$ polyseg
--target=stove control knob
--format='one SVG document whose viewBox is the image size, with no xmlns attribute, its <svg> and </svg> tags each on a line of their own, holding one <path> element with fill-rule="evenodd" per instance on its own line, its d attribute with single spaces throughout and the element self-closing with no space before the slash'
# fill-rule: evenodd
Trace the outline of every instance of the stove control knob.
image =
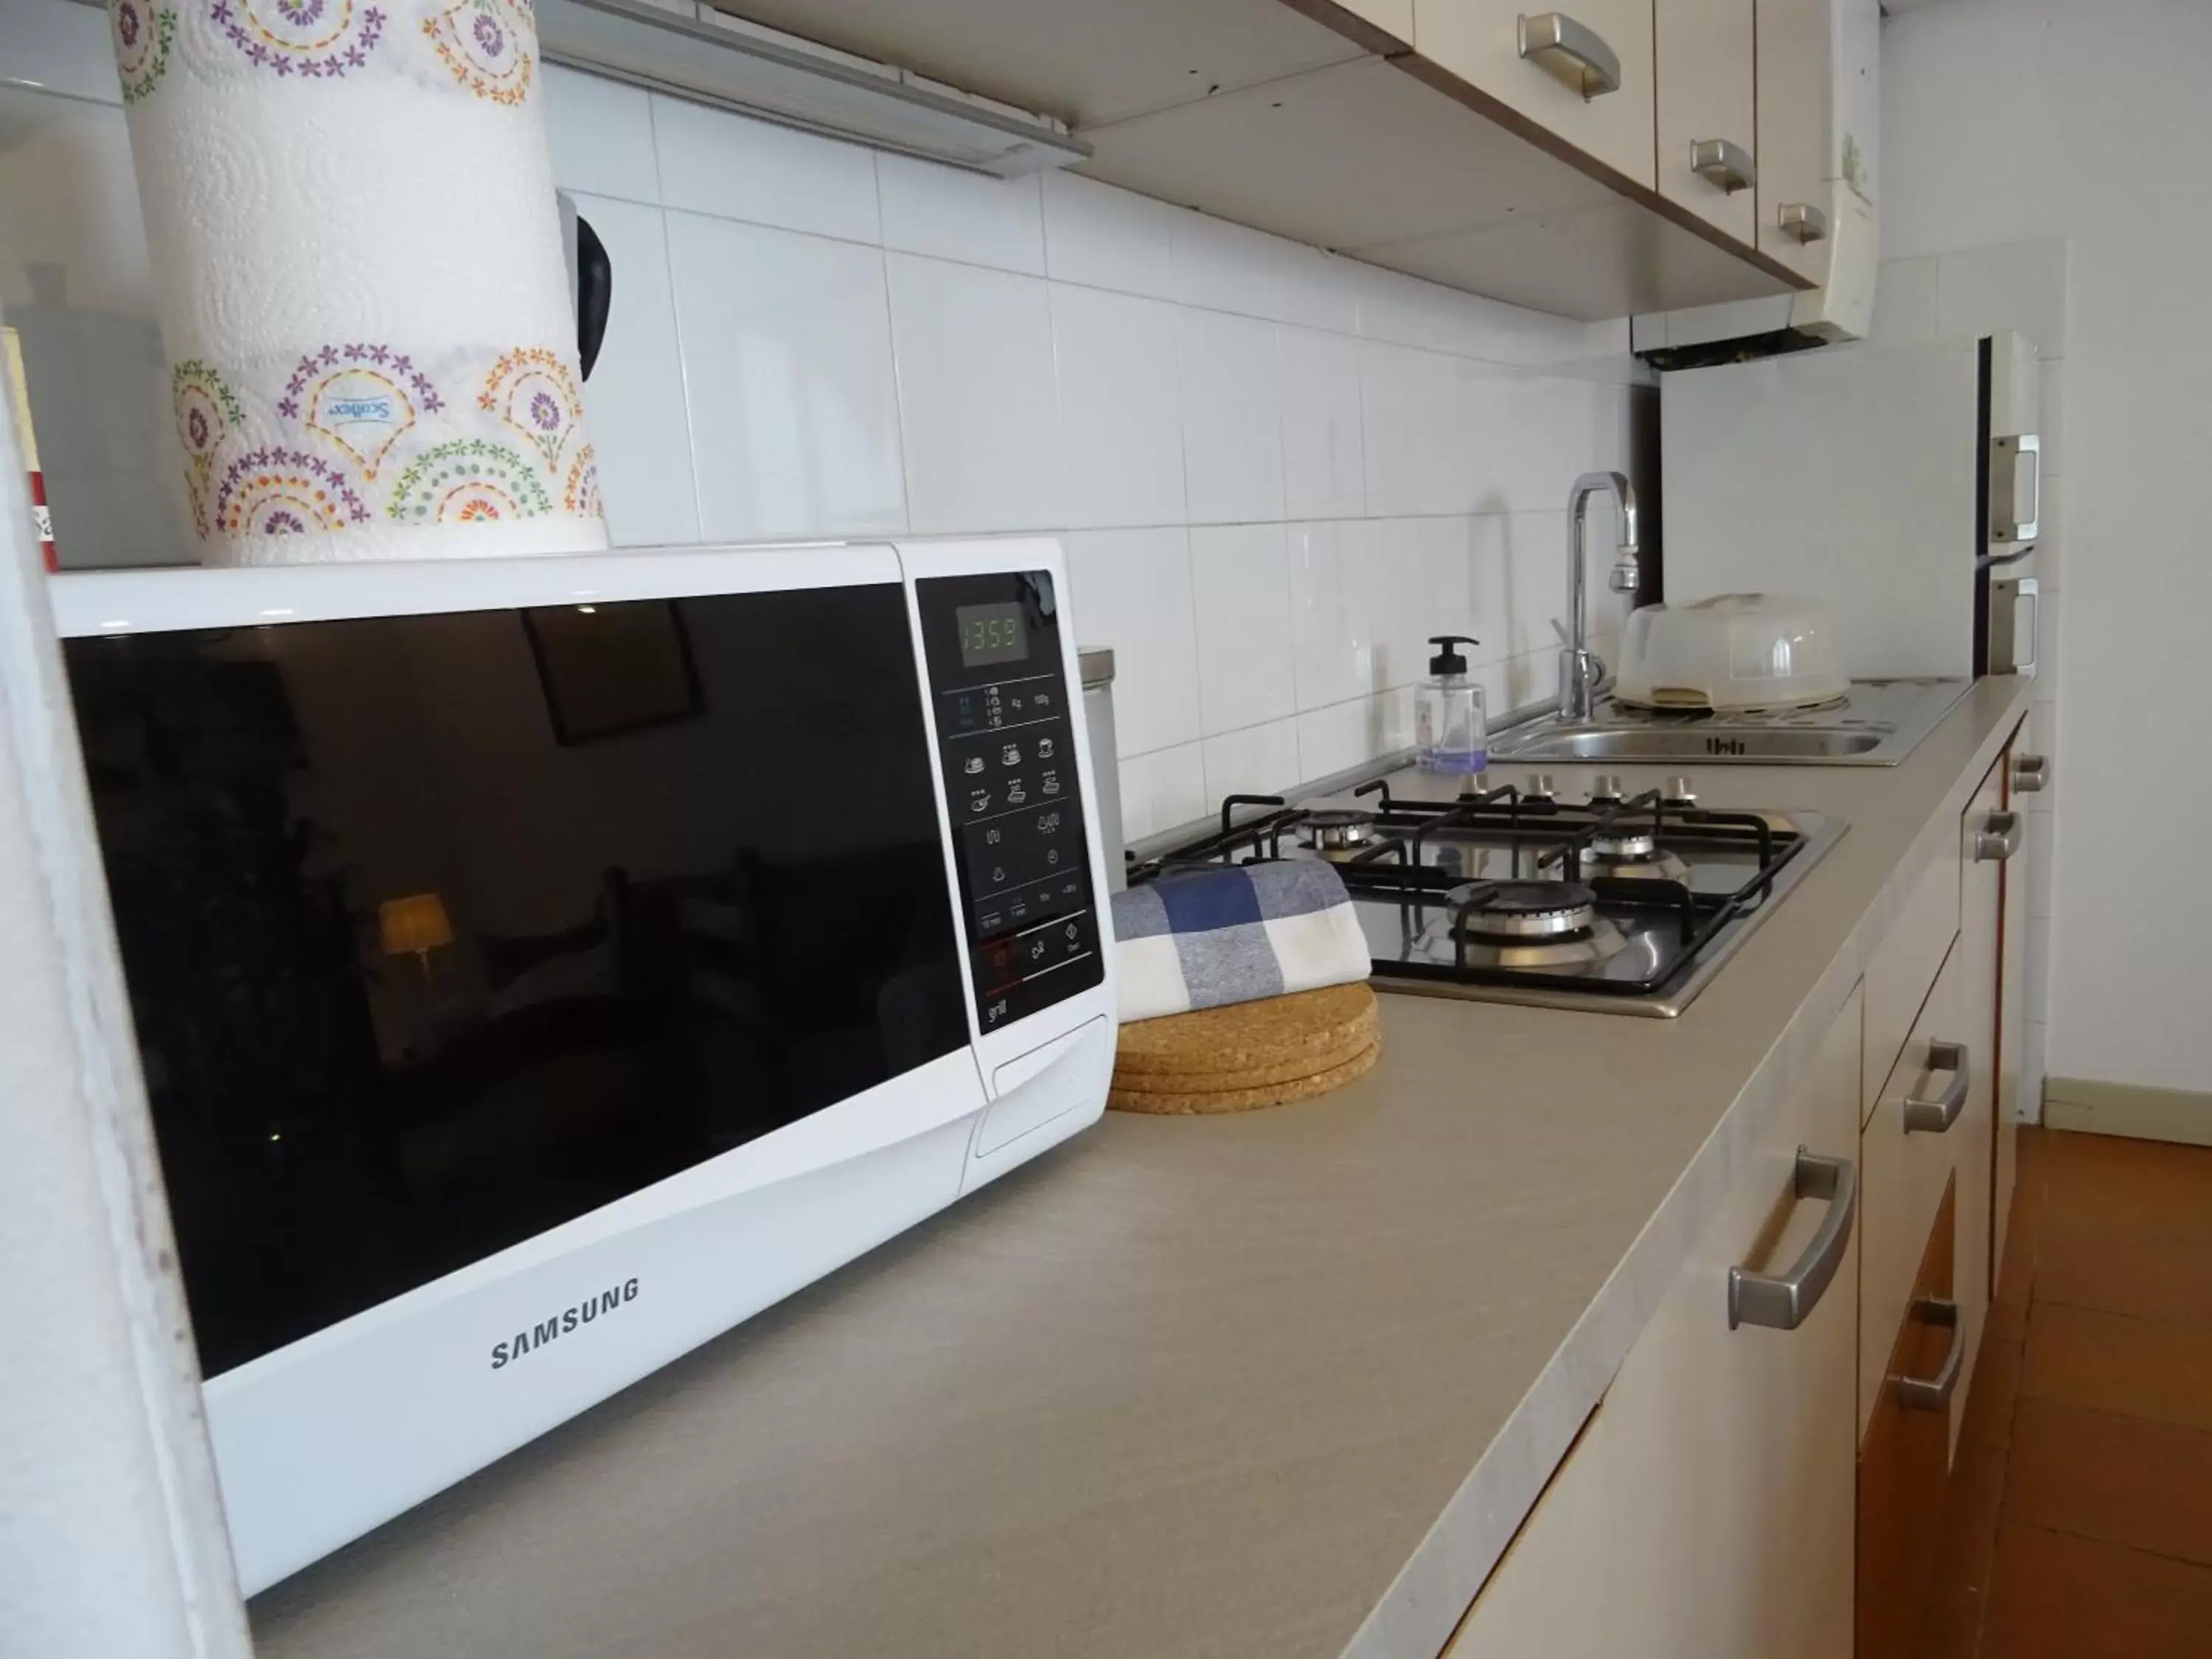
<svg viewBox="0 0 2212 1659">
<path fill-rule="evenodd" d="M 1686 775 L 1674 775 L 1667 780 L 1663 793 L 1663 800 L 1668 805 L 1695 805 L 1697 797 L 1691 781 Z"/>
<path fill-rule="evenodd" d="M 1556 798 L 1556 783 L 1553 775 L 1543 773 L 1533 773 L 1528 775 L 1522 792 L 1525 797 L 1533 799 L 1552 800 Z"/>
<path fill-rule="evenodd" d="M 1603 802 L 1617 802 L 1624 799 L 1622 780 L 1619 775 L 1600 775 L 1592 780 L 1589 799 L 1594 804 Z"/>
</svg>

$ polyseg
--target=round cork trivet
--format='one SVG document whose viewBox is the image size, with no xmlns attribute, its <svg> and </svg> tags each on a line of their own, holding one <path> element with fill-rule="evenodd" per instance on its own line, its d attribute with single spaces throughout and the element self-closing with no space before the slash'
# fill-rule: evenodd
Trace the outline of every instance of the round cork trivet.
<svg viewBox="0 0 2212 1659">
<path fill-rule="evenodd" d="M 1344 1064 L 1377 1041 L 1380 1028 L 1375 994 L 1366 981 L 1357 982 L 1125 1024 L 1119 1030 L 1115 1066 L 1117 1085 L 1193 1092 L 1265 1085 L 1285 1079 L 1304 1077 Z"/>
<path fill-rule="evenodd" d="M 1316 1098 L 1367 1073 L 1379 1058 L 1381 1045 L 1377 1041 L 1347 1061 L 1307 1077 L 1239 1090 L 1187 1092 L 1111 1088 L 1106 1103 L 1111 1109 L 1156 1115 L 1194 1115 L 1233 1113 Z"/>
</svg>

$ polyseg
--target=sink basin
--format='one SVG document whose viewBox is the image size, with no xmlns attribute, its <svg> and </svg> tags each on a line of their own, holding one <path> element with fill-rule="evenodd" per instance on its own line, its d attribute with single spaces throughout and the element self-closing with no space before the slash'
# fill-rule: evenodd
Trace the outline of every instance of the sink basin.
<svg viewBox="0 0 2212 1659">
<path fill-rule="evenodd" d="M 1850 763 L 1871 757 L 1895 736 L 1890 728 L 1778 727 L 1620 726 L 1551 725 L 1492 742 L 1492 751 L 1497 757 L 1518 761 L 1695 763 L 1719 761 Z"/>
<path fill-rule="evenodd" d="M 1552 714 L 1492 733 L 1489 751 L 1495 759 L 1519 763 L 1620 763 L 1701 766 L 1716 763 L 1888 766 L 1902 762 L 1960 701 L 1970 683 L 1953 678 L 1853 681 L 1844 698 L 1811 709 L 1713 714 L 1650 710 L 1601 697 L 1594 717 L 1566 723 Z"/>
</svg>

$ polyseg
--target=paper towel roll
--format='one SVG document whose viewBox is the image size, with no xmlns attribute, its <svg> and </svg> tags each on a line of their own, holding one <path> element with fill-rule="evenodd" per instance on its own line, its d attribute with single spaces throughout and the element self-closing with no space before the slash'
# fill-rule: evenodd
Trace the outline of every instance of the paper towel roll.
<svg viewBox="0 0 2212 1659">
<path fill-rule="evenodd" d="M 606 546 L 542 113 L 541 73 L 530 0 L 107 0 L 172 379 L 171 402 L 190 511 L 209 563 L 234 564 L 587 551 Z"/>
</svg>

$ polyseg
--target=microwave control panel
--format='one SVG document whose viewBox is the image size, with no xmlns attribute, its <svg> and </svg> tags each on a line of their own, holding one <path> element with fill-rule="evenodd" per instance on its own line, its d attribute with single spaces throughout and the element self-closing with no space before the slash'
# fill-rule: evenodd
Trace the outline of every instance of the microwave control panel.
<svg viewBox="0 0 2212 1659">
<path fill-rule="evenodd" d="M 960 908 L 969 947 L 978 1029 L 987 1034 L 1102 982 L 1101 928 L 1091 884 L 1073 737 L 1080 696 L 1066 672 L 1054 580 L 1048 572 L 921 579 L 916 592 L 946 800 L 951 818 Z"/>
</svg>

